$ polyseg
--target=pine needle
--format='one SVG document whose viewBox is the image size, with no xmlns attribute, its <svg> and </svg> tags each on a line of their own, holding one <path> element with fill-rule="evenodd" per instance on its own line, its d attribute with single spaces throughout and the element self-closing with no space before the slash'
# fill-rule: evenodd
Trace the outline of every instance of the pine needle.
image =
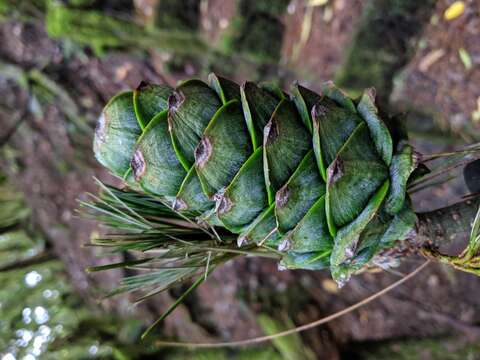
<svg viewBox="0 0 480 360">
<path fill-rule="evenodd" d="M 204 282 L 209 274 L 215 269 L 211 268 L 207 274 L 201 276 L 182 294 L 163 314 L 152 324 L 148 327 L 146 331 L 142 334 L 141 339 L 145 339 L 152 330 L 179 306 L 190 293 L 197 288 L 200 284 Z"/>
<path fill-rule="evenodd" d="M 440 176 L 448 174 L 451 171 L 467 164 L 479 158 L 480 157 L 474 157 L 476 158 L 471 158 L 458 161 L 459 160 L 454 160 L 441 165 L 436 169 L 431 172 L 426 174 L 420 178 L 413 181 L 408 185 L 408 191 L 412 192 L 416 191 L 416 187 L 421 186 L 426 188 L 425 184 L 434 185 L 427 182 L 431 181 L 431 180 L 439 178 Z M 436 182 L 433 184 L 438 185 L 440 182 Z"/>
<path fill-rule="evenodd" d="M 476 143 L 474 144 L 469 146 L 464 149 L 455 151 L 447 152 L 443 152 L 424 155 L 422 155 L 422 162 L 426 162 L 434 160 L 440 158 L 455 156 L 460 155 L 464 155 L 473 153 L 480 152 L 480 143 Z"/>
<path fill-rule="evenodd" d="M 200 348 L 211 348 L 234 347 L 247 346 L 257 344 L 275 339 L 281 337 L 290 335 L 311 329 L 318 326 L 329 322 L 347 314 L 379 298 L 412 278 L 424 269 L 429 263 L 430 263 L 429 259 L 413 271 L 401 279 L 370 296 L 342 310 L 313 322 L 271 335 L 236 341 L 212 343 L 199 343 L 179 342 L 157 341 L 156 346 L 175 347 Z"/>
<path fill-rule="evenodd" d="M 104 184 L 98 179 L 99 178 L 94 177 L 95 182 L 105 191 L 128 210 L 130 213 L 137 217 L 140 221 L 145 223 L 149 225 L 151 225 L 147 220 L 136 212 L 118 197 Z"/>
</svg>

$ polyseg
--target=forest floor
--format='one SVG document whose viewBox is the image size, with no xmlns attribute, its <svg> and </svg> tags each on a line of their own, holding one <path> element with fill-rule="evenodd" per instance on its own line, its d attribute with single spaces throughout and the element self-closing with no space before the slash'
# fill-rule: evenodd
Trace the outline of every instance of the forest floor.
<svg viewBox="0 0 480 360">
<path fill-rule="evenodd" d="M 123 275 L 121 270 L 91 275 L 83 270 L 88 266 L 104 263 L 97 250 L 85 246 L 96 226 L 77 215 L 78 199 L 85 199 L 85 192 L 96 192 L 93 176 L 111 182 L 115 181 L 93 160 L 89 132 L 70 122 L 58 101 L 42 108 L 41 116 L 30 110 L 35 107 L 24 87 L 2 74 L 0 80 L 0 138 L 21 118 L 26 118 L 5 147 L 5 156 L 0 163 L 10 174 L 19 188 L 26 193 L 36 224 L 48 238 L 55 252 L 64 262 L 75 286 L 86 301 L 94 307 L 102 291 L 112 288 Z M 326 272 L 287 271 L 279 272 L 275 263 L 269 260 L 245 259 L 231 262 L 215 273 L 166 321 L 165 332 L 188 340 L 213 339 L 244 339 L 262 334 L 255 315 L 265 313 L 289 317 L 297 324 L 303 324 L 339 310 L 383 288 L 423 262 L 419 256 L 406 259 L 396 273 L 367 273 L 357 276 L 341 289 L 336 288 Z M 305 333 L 303 339 L 322 358 L 334 360 L 357 343 L 383 341 L 407 337 L 458 336 L 459 340 L 448 345 L 454 347 L 466 340 L 478 339 L 480 330 L 480 288 L 478 279 L 471 275 L 454 271 L 437 264 L 431 264 L 423 273 L 379 300 L 326 325 Z M 405 110 L 412 107 L 430 110 L 439 125 L 466 141 L 478 136 L 480 111 L 480 1 L 468 1 L 467 10 L 460 18 L 448 22 L 443 19 L 443 13 L 450 1 L 440 0 L 432 20 L 422 36 L 416 54 L 398 79 L 393 101 Z M 15 64 L 23 73 L 37 69 L 67 90 L 91 128 L 95 118 L 109 97 L 121 90 L 136 87 L 141 80 L 174 82 L 186 74 L 165 74 L 162 70 L 162 56 L 152 53 L 147 57 L 135 53 L 111 52 L 98 59 L 87 52 L 67 57 L 58 42 L 48 38 L 41 23 L 27 24 L 8 20 L 0 25 L 0 57 L 3 64 Z M 304 20 L 305 9 L 294 1 L 285 16 L 286 36 L 281 63 L 288 71 L 286 79 L 297 77 L 313 88 L 318 88 L 319 82 L 332 78 L 352 35 L 353 30 L 362 10 L 362 1 L 335 0 L 326 7 L 314 8 L 311 34 L 296 58 L 291 60 L 292 50 L 298 42 Z M 210 10 L 202 21 L 206 34 L 214 34 L 232 14 L 232 1 L 209 1 Z M 138 309 L 147 322 L 151 322 L 174 296 L 173 292 L 154 298 Z M 441 189 L 434 193 L 435 202 L 428 202 L 426 195 L 417 199 L 421 208 L 454 202 L 462 189 L 460 183 L 454 192 Z M 124 314 L 132 311 L 125 297 L 117 297 L 103 303 L 105 307 Z M 458 54 L 461 48 L 467 52 L 473 64 L 469 70 Z M 245 80 L 248 74 L 239 73 L 236 80 Z M 419 147 L 431 146 L 423 141 L 417 141 Z"/>
</svg>

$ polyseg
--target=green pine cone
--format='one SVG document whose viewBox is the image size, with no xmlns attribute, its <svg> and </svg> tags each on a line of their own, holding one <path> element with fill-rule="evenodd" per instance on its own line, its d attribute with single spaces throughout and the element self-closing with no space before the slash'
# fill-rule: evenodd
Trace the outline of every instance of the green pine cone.
<svg viewBox="0 0 480 360">
<path fill-rule="evenodd" d="M 177 211 L 192 219 L 224 228 L 238 236 L 238 243 L 255 243 L 277 248 L 283 255 L 280 266 L 288 268 L 315 269 L 330 268 L 333 278 L 342 285 L 354 273 L 373 261 L 379 252 L 392 247 L 397 240 L 404 240 L 414 228 L 416 218 L 406 194 L 406 184 L 416 165 L 413 149 L 402 139 L 394 139 L 375 106 L 373 89 L 367 90 L 359 100 L 351 100 L 331 83 L 324 84 L 321 95 L 296 84 L 292 86 L 291 95 L 272 85 L 259 85 L 247 82 L 240 86 L 233 82 L 210 74 L 208 85 L 200 80 L 187 80 L 174 89 L 167 86 L 142 83 L 136 90 L 117 95 L 107 104 L 99 120 L 95 135 L 94 148 L 97 159 L 114 174 L 123 178 L 134 189 L 163 198 Z"/>
</svg>

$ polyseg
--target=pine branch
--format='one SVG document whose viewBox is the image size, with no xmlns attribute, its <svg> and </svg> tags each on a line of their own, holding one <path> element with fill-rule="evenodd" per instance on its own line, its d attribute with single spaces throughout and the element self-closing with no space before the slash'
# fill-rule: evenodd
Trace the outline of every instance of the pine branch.
<svg viewBox="0 0 480 360">
<path fill-rule="evenodd" d="M 447 207 L 428 212 L 418 214 L 417 231 L 418 236 L 414 239 L 418 246 L 422 246 L 429 245 L 435 247 L 439 247 L 450 244 L 457 241 L 462 241 L 471 228 L 474 219 L 480 205 L 480 196 L 476 196 L 475 198 L 462 201 Z"/>
</svg>

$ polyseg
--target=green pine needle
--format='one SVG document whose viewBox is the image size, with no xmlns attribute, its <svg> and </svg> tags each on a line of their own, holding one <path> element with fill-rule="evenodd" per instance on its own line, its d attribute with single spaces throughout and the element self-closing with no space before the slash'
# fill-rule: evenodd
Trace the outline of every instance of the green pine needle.
<svg viewBox="0 0 480 360">
<path fill-rule="evenodd" d="M 206 229 L 188 217 L 172 210 L 165 200 L 152 195 L 139 193 L 129 189 L 121 190 L 103 183 L 96 179 L 101 191 L 98 196 L 89 193 L 89 200 L 80 202 L 80 211 L 83 216 L 98 221 L 108 229 L 108 233 L 92 238 L 90 246 L 103 247 L 114 253 L 130 252 L 138 254 L 136 259 L 87 268 L 87 272 L 94 272 L 122 268 L 132 269 L 139 274 L 124 278 L 117 287 L 105 296 L 106 298 L 123 293 L 138 293 L 136 303 L 141 302 L 151 297 L 176 286 L 194 280 L 193 284 L 175 301 L 159 319 L 149 327 L 143 336 L 144 337 L 173 310 L 220 265 L 238 256 L 258 256 L 278 259 L 279 255 L 267 248 L 252 244 L 236 247 L 236 236 L 221 228 L 220 234 L 213 228 Z"/>
</svg>

